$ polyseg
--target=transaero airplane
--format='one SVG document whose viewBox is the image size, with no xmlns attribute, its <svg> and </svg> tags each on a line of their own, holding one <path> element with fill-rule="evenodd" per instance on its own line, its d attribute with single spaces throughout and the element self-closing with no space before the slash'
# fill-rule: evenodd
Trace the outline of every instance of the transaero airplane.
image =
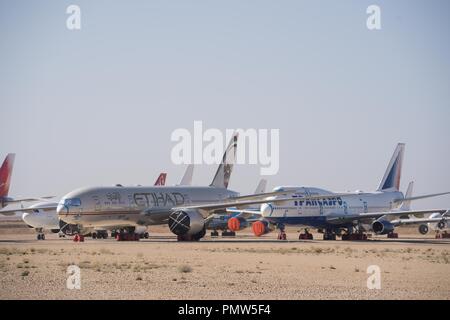
<svg viewBox="0 0 450 320">
<path fill-rule="evenodd" d="M 412 187 L 411 183 L 405 196 L 399 190 L 402 164 L 405 147 L 401 142 L 396 148 L 377 190 L 373 192 L 365 192 L 359 191 L 354 193 L 340 194 L 314 187 L 276 187 L 273 192 L 292 192 L 290 201 L 279 204 L 273 202 L 278 196 L 273 197 L 262 205 L 259 212 L 245 210 L 241 210 L 241 217 L 244 218 L 249 215 L 259 214 L 264 220 L 254 222 L 252 228 L 256 230 L 267 230 L 268 224 L 274 224 L 279 226 L 288 225 L 297 225 L 316 228 L 324 232 L 324 240 L 335 240 L 337 235 L 342 235 L 343 239 L 361 240 L 366 238 L 365 232 L 372 231 L 377 234 L 387 234 L 395 237 L 394 228 L 399 225 L 413 223 L 444 222 L 449 209 L 410 210 L 409 206 L 411 201 L 443 195 L 450 193 L 447 192 L 411 197 Z M 412 216 L 422 216 L 426 214 L 434 214 L 430 217 L 413 220 L 403 219 Z M 301 234 L 299 238 L 304 239 L 306 234 Z"/>
</svg>

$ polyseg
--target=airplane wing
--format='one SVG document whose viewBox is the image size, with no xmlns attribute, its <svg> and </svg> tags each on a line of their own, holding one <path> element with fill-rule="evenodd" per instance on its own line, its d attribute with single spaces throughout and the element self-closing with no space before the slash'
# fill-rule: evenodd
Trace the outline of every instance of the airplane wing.
<svg viewBox="0 0 450 320">
<path fill-rule="evenodd" d="M 392 202 L 397 203 L 405 201 L 410 201 L 423 199 L 428 198 L 435 197 L 443 195 L 450 194 L 450 192 L 445 192 L 441 193 L 438 193 L 425 195 L 410 197 L 403 198 L 401 199 L 397 199 Z"/>
<path fill-rule="evenodd" d="M 260 211 L 254 210 L 249 210 L 231 209 L 226 209 L 227 213 L 238 213 L 234 216 L 236 217 L 240 217 L 244 218 L 248 220 L 250 217 L 255 216 L 261 216 L 261 215 Z"/>
<path fill-rule="evenodd" d="M 402 225 L 420 224 L 427 223 L 438 223 L 442 221 L 447 219 L 445 216 L 444 217 L 432 218 L 418 218 L 404 219 L 400 219 L 391 221 L 391 223 L 397 226 Z"/>
<path fill-rule="evenodd" d="M 46 201 L 55 197 L 56 196 L 43 196 L 45 197 L 33 198 L 27 198 L 15 199 L 5 200 L 4 203 L 8 204 L 24 202 L 39 201 Z"/>
<path fill-rule="evenodd" d="M 331 199 L 346 195 L 349 193 L 322 195 L 304 196 L 296 198 L 291 197 L 287 197 L 271 199 L 267 199 L 267 194 L 273 194 L 273 192 L 264 194 L 236 197 L 230 198 L 220 202 L 215 202 L 208 204 L 195 204 L 186 206 L 174 207 L 173 206 L 172 211 L 189 210 L 198 210 L 204 213 L 204 216 L 208 216 L 208 215 L 213 213 L 217 210 L 226 210 L 227 208 L 245 206 L 268 203 L 283 203 L 292 201 L 300 199 L 304 200 Z M 277 191 L 276 195 L 291 193 L 293 193 L 289 191 Z"/>
<path fill-rule="evenodd" d="M 448 212 L 448 209 L 428 209 L 426 210 L 403 210 L 391 211 L 381 212 L 361 213 L 354 215 L 339 216 L 333 217 L 332 216 L 327 218 L 327 221 L 331 222 L 336 221 L 342 222 L 343 221 L 365 220 L 366 219 L 378 219 L 385 216 L 391 216 L 391 217 L 408 215 L 413 214 L 439 213 L 443 214 Z"/>
<path fill-rule="evenodd" d="M 20 213 L 27 212 L 31 213 L 34 212 L 36 210 L 56 210 L 57 206 L 58 205 L 50 205 L 46 206 L 41 206 L 37 208 L 30 208 L 32 207 L 24 208 L 18 208 L 6 210 L 5 209 L 1 210 L 0 209 L 0 214 L 7 215 L 13 215 L 18 212 L 22 212 Z"/>
</svg>

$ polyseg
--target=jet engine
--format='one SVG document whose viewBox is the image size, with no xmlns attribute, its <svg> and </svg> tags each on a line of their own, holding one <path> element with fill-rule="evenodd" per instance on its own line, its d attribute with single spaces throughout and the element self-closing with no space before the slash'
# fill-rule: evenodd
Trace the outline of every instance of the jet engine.
<svg viewBox="0 0 450 320">
<path fill-rule="evenodd" d="M 199 236 L 198 239 L 199 239 L 204 235 L 205 229 L 205 224 L 203 216 L 197 211 L 193 210 L 185 210 L 181 211 L 177 211 L 173 212 L 169 215 L 168 223 L 170 231 L 178 236 Z"/>
<path fill-rule="evenodd" d="M 372 229 L 376 234 L 381 235 L 387 234 L 394 231 L 394 226 L 391 222 L 384 220 L 377 220 L 372 223 Z"/>
<path fill-rule="evenodd" d="M 235 231 L 239 231 L 244 229 L 248 227 L 248 223 L 246 219 L 241 217 L 233 217 L 229 218 L 227 223 L 228 229 L 235 232 Z"/>
<path fill-rule="evenodd" d="M 271 231 L 268 222 L 264 220 L 260 220 L 255 222 L 252 224 L 252 230 L 255 235 L 256 236 L 258 237 L 268 233 Z"/>
<path fill-rule="evenodd" d="M 428 225 L 424 224 L 422 224 L 418 227 L 419 233 L 421 233 L 423 235 L 427 234 L 429 230 Z"/>
</svg>

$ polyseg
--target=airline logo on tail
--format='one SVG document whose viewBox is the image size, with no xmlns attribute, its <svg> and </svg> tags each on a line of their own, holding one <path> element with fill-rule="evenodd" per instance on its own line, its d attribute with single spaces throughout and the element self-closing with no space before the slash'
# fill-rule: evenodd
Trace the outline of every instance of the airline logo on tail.
<svg viewBox="0 0 450 320">
<path fill-rule="evenodd" d="M 165 173 L 161 173 L 157 179 L 154 185 L 157 186 L 164 186 L 165 184 L 167 174 Z"/>
<path fill-rule="evenodd" d="M 396 148 L 381 182 L 378 188 L 379 191 L 386 190 L 394 190 L 398 191 L 400 187 L 400 182 L 402 166 L 403 159 L 405 147 L 405 143 L 399 143 Z"/>
<path fill-rule="evenodd" d="M 0 197 L 4 197 L 8 196 L 11 178 L 12 172 L 15 156 L 15 154 L 8 154 L 3 163 L 0 169 Z"/>
</svg>

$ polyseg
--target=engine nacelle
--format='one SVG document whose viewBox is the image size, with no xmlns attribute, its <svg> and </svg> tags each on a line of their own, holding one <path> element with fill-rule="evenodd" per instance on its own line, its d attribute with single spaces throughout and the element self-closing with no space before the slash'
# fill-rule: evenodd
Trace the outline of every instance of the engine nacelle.
<svg viewBox="0 0 450 320">
<path fill-rule="evenodd" d="M 168 222 L 169 228 L 171 232 L 179 236 L 191 235 L 195 235 L 199 233 L 203 230 L 205 225 L 203 216 L 197 211 L 193 210 L 186 210 L 184 211 L 176 211 L 170 214 Z"/>
<path fill-rule="evenodd" d="M 229 230 L 234 231 L 239 231 L 244 229 L 248 227 L 248 223 L 246 219 L 241 217 L 232 217 L 228 219 L 227 225 Z"/>
<path fill-rule="evenodd" d="M 256 236 L 258 237 L 263 235 L 269 233 L 270 231 L 269 223 L 267 221 L 263 220 L 261 220 L 254 222 L 252 225 L 252 230 L 255 235 Z"/>
<path fill-rule="evenodd" d="M 376 234 L 381 235 L 387 234 L 394 231 L 394 226 L 391 222 L 384 220 L 377 220 L 372 223 L 372 229 Z"/>
<path fill-rule="evenodd" d="M 428 225 L 424 224 L 423 224 L 418 227 L 419 233 L 423 235 L 427 234 L 429 230 Z"/>
</svg>

